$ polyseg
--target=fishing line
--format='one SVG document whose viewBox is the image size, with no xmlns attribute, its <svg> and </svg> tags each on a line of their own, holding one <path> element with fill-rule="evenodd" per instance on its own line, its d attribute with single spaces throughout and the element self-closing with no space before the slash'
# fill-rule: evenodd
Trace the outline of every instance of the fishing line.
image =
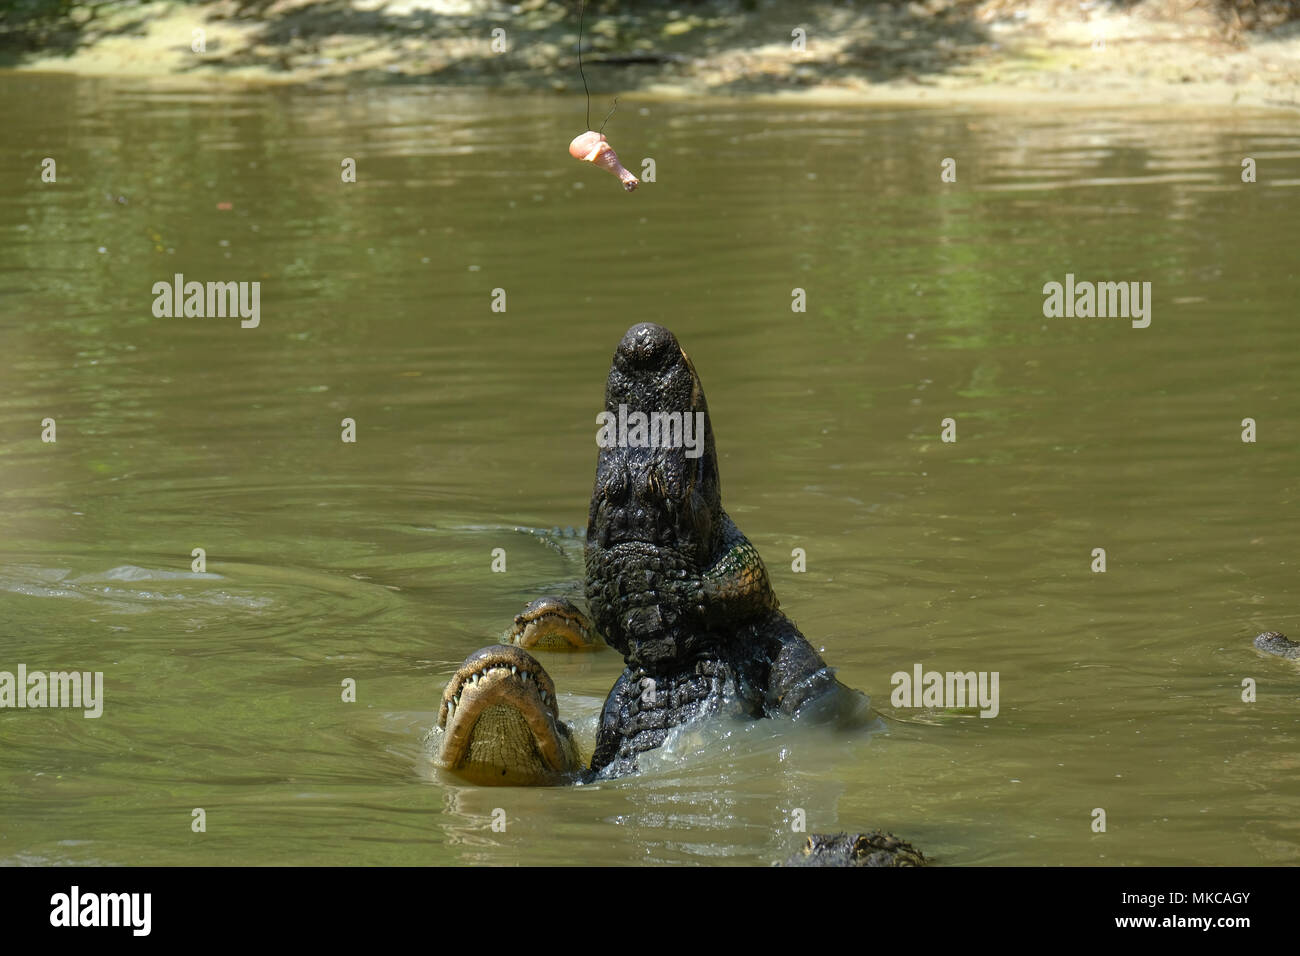
<svg viewBox="0 0 1300 956">
<path fill-rule="evenodd" d="M 585 0 L 580 0 L 580 16 L 578 38 L 578 48 L 577 52 L 579 69 L 582 79 L 587 102 L 586 109 L 586 128 L 591 129 L 590 118 L 590 94 L 582 64 L 582 44 L 583 22 L 585 15 Z"/>
<path fill-rule="evenodd" d="M 598 132 L 603 134 L 603 131 L 608 120 L 613 116 L 617 109 L 618 103 L 617 96 L 614 99 L 613 105 L 603 121 L 598 131 Z"/>
<path fill-rule="evenodd" d="M 586 96 L 586 129 L 591 130 L 590 115 L 590 93 L 583 68 L 582 59 L 582 45 L 583 27 L 585 15 L 585 0 L 580 0 L 580 11 L 577 54 L 579 70 Z M 616 96 L 613 105 L 602 123 L 598 132 L 602 133 L 605 126 L 616 110 L 618 103 Z"/>
</svg>

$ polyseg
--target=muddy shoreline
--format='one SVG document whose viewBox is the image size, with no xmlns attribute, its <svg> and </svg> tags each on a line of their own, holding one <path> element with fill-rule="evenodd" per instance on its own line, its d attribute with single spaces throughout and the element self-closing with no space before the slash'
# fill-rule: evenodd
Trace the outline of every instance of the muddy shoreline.
<svg viewBox="0 0 1300 956">
<path fill-rule="evenodd" d="M 1123 8 L 1088 2 L 932 2 L 860 5 L 713 2 L 608 13 L 596 6 L 587 15 L 582 46 L 588 82 L 600 98 L 633 93 L 657 97 L 737 96 L 831 102 L 1061 102 L 1097 106 L 1188 104 L 1300 110 L 1300 22 L 1246 32 L 1214 10 L 1186 2 L 1144 2 Z M 154 78 L 184 85 L 355 84 L 420 83 L 504 91 L 582 91 L 576 58 L 578 21 L 573 8 L 539 0 L 507 5 L 476 0 L 222 0 L 193 4 L 122 1 L 98 7 L 96 16 L 38 50 L 5 53 L 4 65 L 13 70 Z"/>
</svg>

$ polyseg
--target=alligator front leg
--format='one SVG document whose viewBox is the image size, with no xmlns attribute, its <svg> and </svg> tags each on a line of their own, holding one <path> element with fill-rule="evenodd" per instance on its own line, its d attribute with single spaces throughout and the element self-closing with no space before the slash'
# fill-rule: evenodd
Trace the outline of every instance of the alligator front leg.
<svg viewBox="0 0 1300 956">
<path fill-rule="evenodd" d="M 754 649 L 767 644 L 770 663 L 765 706 L 769 713 L 801 716 L 818 721 L 832 721 L 844 726 L 858 726 L 870 721 L 869 701 L 863 694 L 842 684 L 794 624 L 781 611 L 758 551 L 724 513 L 721 555 L 703 575 L 705 622 L 710 626 L 725 627 L 727 622 L 756 621 L 746 643 Z"/>
<path fill-rule="evenodd" d="M 444 689 L 437 725 L 428 738 L 437 752 L 437 764 L 477 783 L 505 785 L 544 785 L 571 782 L 585 770 L 570 730 L 559 718 L 553 682 L 537 660 L 517 646 L 493 645 L 470 654 Z"/>
<path fill-rule="evenodd" d="M 706 624 L 734 626 L 738 622 L 778 609 L 779 604 L 758 551 L 728 516 L 723 513 L 719 555 L 702 577 L 703 610 Z"/>
<path fill-rule="evenodd" d="M 794 716 L 820 723 L 834 723 L 842 727 L 863 727 L 871 721 L 870 703 L 866 695 L 840 682 L 834 673 L 789 620 L 778 614 L 774 628 L 780 636 L 769 673 L 766 702 L 769 712 Z"/>
</svg>

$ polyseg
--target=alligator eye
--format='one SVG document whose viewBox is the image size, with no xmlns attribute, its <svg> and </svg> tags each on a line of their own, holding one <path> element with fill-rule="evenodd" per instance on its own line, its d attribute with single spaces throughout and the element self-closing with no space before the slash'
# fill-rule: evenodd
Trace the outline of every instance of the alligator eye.
<svg viewBox="0 0 1300 956">
<path fill-rule="evenodd" d="M 663 462 L 655 463 L 649 477 L 648 484 L 651 490 L 670 505 L 685 498 L 689 490 L 685 486 L 680 468 L 670 466 L 665 470 Z"/>
<path fill-rule="evenodd" d="M 647 478 L 647 486 L 649 491 L 658 498 L 663 499 L 668 499 L 667 487 L 661 467 L 657 464 L 651 468 Z"/>
<path fill-rule="evenodd" d="M 605 498 L 612 502 L 619 502 L 625 499 L 627 492 L 629 480 L 626 468 L 623 464 L 619 463 L 606 473 L 602 482 L 602 492 Z"/>
</svg>

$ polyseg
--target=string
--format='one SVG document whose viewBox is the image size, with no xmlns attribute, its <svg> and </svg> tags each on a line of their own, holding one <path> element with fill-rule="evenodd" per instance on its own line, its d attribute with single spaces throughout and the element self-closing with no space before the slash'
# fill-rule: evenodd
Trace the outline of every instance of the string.
<svg viewBox="0 0 1300 956">
<path fill-rule="evenodd" d="M 585 0 L 580 0 L 580 12 L 578 38 L 578 48 L 577 53 L 579 70 L 581 75 L 586 96 L 586 129 L 591 130 L 590 115 L 590 94 L 582 62 L 582 39 L 585 14 Z M 617 110 L 618 101 L 616 96 L 613 105 L 602 123 L 598 132 L 603 133 L 604 127 Z"/>
<path fill-rule="evenodd" d="M 602 123 L 598 132 L 603 134 L 603 130 L 609 119 L 613 116 L 617 109 L 618 103 L 617 97 L 615 97 L 613 105 Z"/>
<path fill-rule="evenodd" d="M 586 127 L 589 131 L 591 127 L 590 120 L 590 94 L 582 64 L 582 44 L 583 22 L 585 15 L 585 0 L 580 0 L 580 15 L 578 39 L 578 62 L 580 74 L 582 78 L 587 101 L 586 110 Z"/>
</svg>

